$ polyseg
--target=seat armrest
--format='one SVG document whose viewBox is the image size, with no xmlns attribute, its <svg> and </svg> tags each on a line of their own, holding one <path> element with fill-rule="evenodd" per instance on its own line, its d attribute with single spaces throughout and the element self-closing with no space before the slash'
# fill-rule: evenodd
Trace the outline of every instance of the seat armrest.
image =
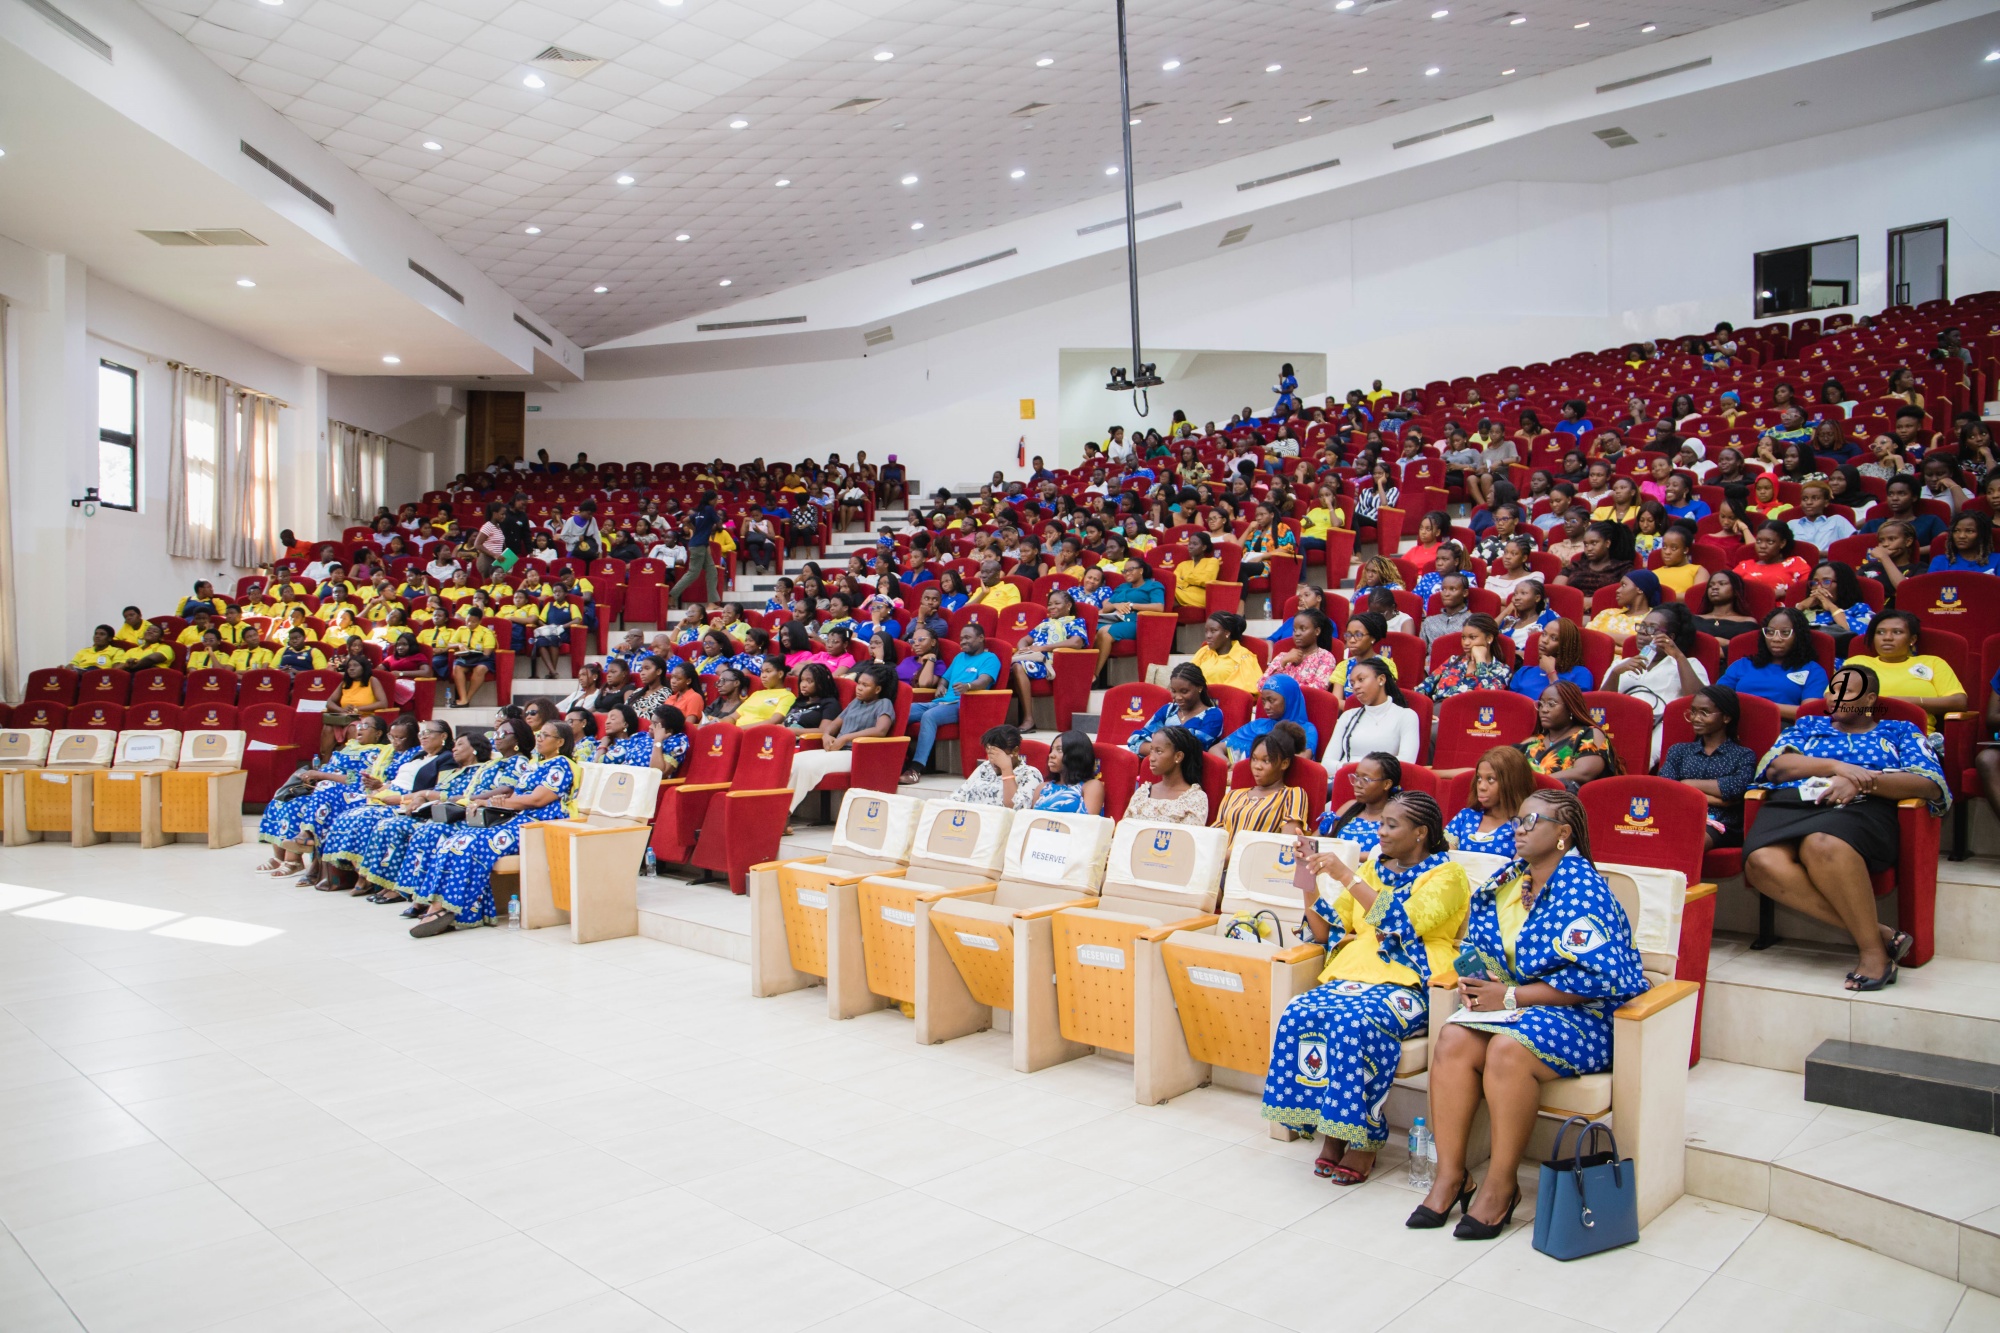
<svg viewBox="0 0 2000 1333">
<path fill-rule="evenodd" d="M 1719 890 L 1717 884 L 1704 882 L 1690 886 L 1687 890 L 1684 901 L 1690 903 L 1716 895 Z"/>
<path fill-rule="evenodd" d="M 683 784 L 677 789 L 684 793 L 724 791 L 729 790 L 730 784 L 726 782 L 720 783 L 696 784 Z"/>
<path fill-rule="evenodd" d="M 934 902 L 948 898 L 986 894 L 997 891 L 998 883 L 985 883 L 946 889 L 942 888 L 919 893 L 916 900 L 920 902 Z"/>
<path fill-rule="evenodd" d="M 1098 902 L 1097 898 L 1082 898 L 1033 907 L 1018 909 L 1012 913 L 1014 918 L 1020 920 L 1031 920 L 1054 915 L 1058 911 L 1073 909 L 1090 909 L 1096 907 Z"/>
<path fill-rule="evenodd" d="M 1630 1021 L 1641 1021 L 1665 1010 L 1680 1001 L 1693 998 L 1701 989 L 1695 982 L 1671 980 L 1654 985 L 1646 992 L 1614 1011 L 1614 1018 Z"/>
<path fill-rule="evenodd" d="M 1432 974 L 1429 984 L 1430 988 L 1435 989 L 1455 990 L 1460 982 L 1456 972 L 1448 970 Z"/>
<path fill-rule="evenodd" d="M 1181 931 L 1200 932 L 1220 923 L 1220 916 L 1213 914 L 1203 914 L 1165 924 L 1138 937 L 1150 942 L 1160 942 Z"/>
<path fill-rule="evenodd" d="M 1286 948 L 1275 955 L 1275 961 L 1285 964 L 1293 964 L 1306 961 L 1325 952 L 1322 945 L 1307 942 Z"/>
<path fill-rule="evenodd" d="M 731 799 L 739 797 L 762 797 L 783 794 L 789 797 L 792 793 L 788 787 L 784 789 L 730 789 L 728 794 Z"/>
<path fill-rule="evenodd" d="M 828 857 L 822 855 L 811 856 L 793 857 L 780 861 L 774 861 L 759 863 L 749 868 L 753 871 L 768 870 L 776 870 L 787 864 L 809 865 L 814 864 L 823 864 Z"/>
</svg>

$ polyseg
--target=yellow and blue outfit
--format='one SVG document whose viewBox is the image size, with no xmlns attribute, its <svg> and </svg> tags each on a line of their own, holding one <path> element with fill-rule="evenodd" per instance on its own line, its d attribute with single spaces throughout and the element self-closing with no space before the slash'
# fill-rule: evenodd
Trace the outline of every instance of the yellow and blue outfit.
<svg viewBox="0 0 2000 1333">
<path fill-rule="evenodd" d="M 426 867 L 423 887 L 415 896 L 420 903 L 443 908 L 462 926 L 489 924 L 497 914 L 490 881 L 497 861 L 520 851 L 521 830 L 533 822 L 567 820 L 573 809 L 578 780 L 577 761 L 560 755 L 540 761 L 516 790 L 523 792 L 547 788 L 559 798 L 541 806 L 517 811 L 507 822 L 492 827 L 457 826 L 460 831 L 442 842 Z"/>
<path fill-rule="evenodd" d="M 1317 987 L 1289 1001 L 1277 1024 L 1261 1110 L 1266 1119 L 1307 1131 L 1318 1131 L 1365 1151 L 1379 1151 L 1389 1136 L 1381 1111 L 1401 1057 L 1401 1042 L 1427 1030 L 1429 978 L 1451 968 L 1455 941 L 1467 918 L 1470 886 L 1463 868 L 1440 851 L 1405 870 L 1370 856 L 1357 875 L 1376 895 L 1366 911 L 1347 890 L 1329 903 L 1322 894 L 1311 909 L 1328 923 L 1330 946 L 1344 934 L 1353 937 L 1332 950 Z"/>
<path fill-rule="evenodd" d="M 1044 621 L 1031 629 L 1021 642 L 1020 648 L 1027 651 L 1051 654 L 1072 639 L 1085 643 L 1089 642 L 1084 621 L 1080 617 L 1070 616 Z M 1051 656 L 1038 661 L 1016 661 L 1031 680 L 1047 680 L 1053 677 L 1053 661 Z"/>
<path fill-rule="evenodd" d="M 1466 976 L 1469 961 L 1476 958 L 1488 978 L 1516 986 L 1539 982 L 1589 1001 L 1580 1005 L 1526 1005 L 1506 1015 L 1465 1024 L 1483 1032 L 1512 1037 L 1561 1076 L 1577 1076 L 1609 1070 L 1612 1059 L 1612 1012 L 1650 987 L 1624 911 L 1601 874 L 1574 848 L 1564 855 L 1531 906 L 1524 905 L 1523 894 L 1530 881 L 1525 861 L 1515 860 L 1476 889 L 1459 971 Z"/>
</svg>

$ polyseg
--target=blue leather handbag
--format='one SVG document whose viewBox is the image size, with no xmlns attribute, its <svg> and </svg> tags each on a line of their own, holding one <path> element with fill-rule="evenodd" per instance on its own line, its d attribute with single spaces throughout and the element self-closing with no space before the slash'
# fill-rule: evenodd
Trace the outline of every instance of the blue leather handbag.
<svg viewBox="0 0 2000 1333">
<path fill-rule="evenodd" d="M 1616 1140 L 1609 1127 L 1574 1115 L 1559 1128 L 1550 1159 L 1541 1163 L 1533 1239 L 1534 1249 L 1564 1262 L 1635 1242 L 1639 1236 L 1635 1163 L 1619 1156 Z M 1563 1138 L 1573 1124 L 1579 1128 L 1570 1159 L 1563 1158 Z M 1609 1151 L 1595 1151 L 1600 1133 L 1609 1144 Z"/>
</svg>

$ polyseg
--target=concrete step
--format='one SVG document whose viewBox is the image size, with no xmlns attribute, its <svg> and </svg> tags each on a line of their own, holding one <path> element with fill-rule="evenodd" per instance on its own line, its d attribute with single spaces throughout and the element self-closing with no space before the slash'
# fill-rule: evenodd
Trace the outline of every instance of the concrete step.
<svg viewBox="0 0 2000 1333">
<path fill-rule="evenodd" d="M 1690 1071 L 1687 1114 L 1687 1190 L 1693 1195 L 1802 1224 L 1989 1293 L 2000 1293 L 2000 1137 L 1808 1101 L 1804 1075 L 1714 1059 L 1705 1035 L 1704 1059 Z"/>
<path fill-rule="evenodd" d="M 2000 1132 L 1995 1106 L 2000 1105 L 2000 1065 L 1948 1056 L 1828 1040 L 1808 1056 L 1805 1069 L 1806 1096 L 1813 1102 L 1899 1117 L 1992 1135 Z"/>
</svg>

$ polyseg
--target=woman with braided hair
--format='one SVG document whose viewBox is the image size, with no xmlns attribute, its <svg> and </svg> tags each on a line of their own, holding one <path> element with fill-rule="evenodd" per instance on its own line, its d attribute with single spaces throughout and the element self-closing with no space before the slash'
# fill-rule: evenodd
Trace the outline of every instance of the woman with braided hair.
<svg viewBox="0 0 2000 1333">
<path fill-rule="evenodd" d="M 1397 793 L 1381 814 L 1378 849 L 1354 871 L 1336 854 L 1323 854 L 1302 838 L 1296 854 L 1313 875 L 1312 886 L 1302 890 L 1308 910 L 1304 926 L 1329 952 L 1318 987 L 1289 1001 L 1277 1025 L 1261 1111 L 1266 1119 L 1325 1136 L 1314 1174 L 1348 1186 L 1366 1180 L 1388 1133 L 1381 1109 L 1395 1077 L 1402 1041 L 1427 1029 L 1427 990 L 1431 976 L 1450 972 L 1456 938 L 1465 921 L 1471 889 L 1464 869 L 1450 858 L 1442 813 L 1433 796 L 1414 790 Z"/>
<path fill-rule="evenodd" d="M 1464 1211 L 1454 1236 L 1481 1241 L 1502 1235 L 1520 1197 L 1515 1175 L 1538 1117 L 1541 1083 L 1608 1070 L 1612 1059 L 1612 1012 L 1649 988 L 1625 913 L 1591 859 L 1587 821 L 1581 802 L 1570 792 L 1537 791 L 1524 801 L 1515 823 L 1516 859 L 1473 892 L 1464 943 L 1454 966 L 1460 1005 L 1435 1043 L 1428 1077 L 1438 1165 L 1433 1189 L 1405 1223 L 1412 1229 L 1442 1228 L 1455 1205 Z M 1482 1098 L 1492 1117 L 1489 1173 L 1476 1192 L 1471 1186 L 1466 1154 L 1473 1123 Z"/>
</svg>

